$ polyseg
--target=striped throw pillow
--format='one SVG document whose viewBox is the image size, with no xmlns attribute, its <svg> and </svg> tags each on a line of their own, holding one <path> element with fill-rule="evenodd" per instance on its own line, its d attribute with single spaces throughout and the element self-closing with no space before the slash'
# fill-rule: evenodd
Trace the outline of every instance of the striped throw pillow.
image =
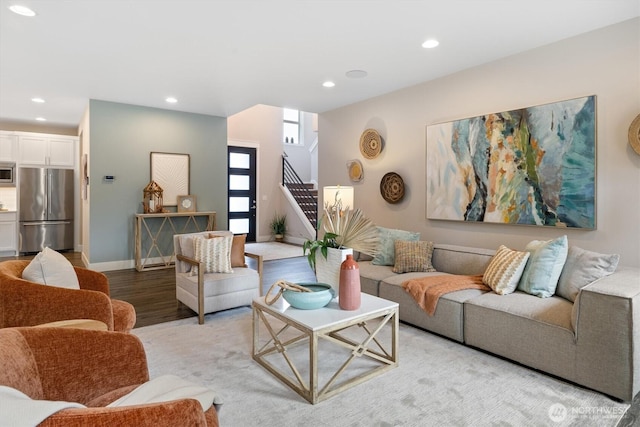
<svg viewBox="0 0 640 427">
<path fill-rule="evenodd" d="M 432 265 L 431 261 L 433 252 L 433 243 L 426 241 L 413 241 L 397 240 L 394 242 L 395 248 L 395 260 L 393 269 L 393 273 L 419 272 L 435 272 L 436 270 Z"/>
<path fill-rule="evenodd" d="M 496 294 L 505 295 L 514 292 L 518 284 L 523 272 L 530 254 L 529 252 L 523 252 L 512 250 L 503 245 L 501 245 L 496 253 L 491 260 L 486 270 L 483 275 L 483 283 L 489 286 Z"/>
<path fill-rule="evenodd" d="M 231 233 L 228 235 L 206 237 L 202 236 L 194 237 L 194 258 L 203 264 L 204 273 L 233 273 L 230 260 L 231 250 L 233 236 Z M 197 274 L 197 268 L 192 268 L 192 274 Z"/>
</svg>

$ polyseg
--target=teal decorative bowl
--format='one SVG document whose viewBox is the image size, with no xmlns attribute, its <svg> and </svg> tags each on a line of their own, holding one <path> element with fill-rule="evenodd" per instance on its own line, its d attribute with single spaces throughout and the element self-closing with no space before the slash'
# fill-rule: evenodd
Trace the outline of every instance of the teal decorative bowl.
<svg viewBox="0 0 640 427">
<path fill-rule="evenodd" d="M 298 283 L 298 285 L 312 290 L 314 292 L 297 292 L 289 290 L 284 290 L 283 295 L 284 299 L 294 308 L 308 310 L 318 309 L 327 305 L 335 296 L 335 292 L 330 285 L 323 283 Z"/>
</svg>

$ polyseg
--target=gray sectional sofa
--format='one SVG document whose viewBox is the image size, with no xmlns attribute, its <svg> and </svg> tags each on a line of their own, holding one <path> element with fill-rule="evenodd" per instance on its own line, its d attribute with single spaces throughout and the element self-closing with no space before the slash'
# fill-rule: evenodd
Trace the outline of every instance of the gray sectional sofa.
<svg viewBox="0 0 640 427">
<path fill-rule="evenodd" d="M 474 289 L 456 291 L 440 296 L 434 316 L 428 315 L 401 286 L 404 281 L 421 276 L 443 274 L 474 275 L 483 273 L 495 252 L 491 250 L 440 244 L 435 244 L 431 261 L 437 272 L 393 273 L 392 266 L 373 265 L 370 260 L 359 260 L 362 291 L 399 303 L 400 320 L 460 342 L 504 357 L 625 401 L 630 401 L 640 390 L 640 269 L 619 266 L 615 272 L 582 288 L 574 302 L 556 295 L 548 298 L 542 298 L 519 291 L 506 295 L 499 295 L 494 292 Z"/>
</svg>

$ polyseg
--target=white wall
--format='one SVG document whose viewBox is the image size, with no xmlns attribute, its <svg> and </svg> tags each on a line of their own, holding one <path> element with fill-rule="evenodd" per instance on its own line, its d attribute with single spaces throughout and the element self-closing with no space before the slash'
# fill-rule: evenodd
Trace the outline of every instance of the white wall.
<svg viewBox="0 0 640 427">
<path fill-rule="evenodd" d="M 309 237 L 303 224 L 297 217 L 286 201 L 279 185 L 282 181 L 282 159 L 283 149 L 282 108 L 264 105 L 257 105 L 248 109 L 229 117 L 227 121 L 228 139 L 230 144 L 237 144 L 237 140 L 258 147 L 258 167 L 257 188 L 258 192 L 257 211 L 257 241 L 267 241 L 272 239 L 269 225 L 275 213 L 287 215 L 287 234 L 284 240 L 296 243 L 301 243 Z M 292 152 L 300 150 L 307 150 L 306 154 L 299 153 L 302 157 L 309 158 L 307 143 L 303 146 L 296 146 Z"/>
<path fill-rule="evenodd" d="M 445 243 L 494 248 L 501 244 L 522 249 L 532 239 L 549 239 L 567 233 L 570 244 L 594 251 L 621 254 L 621 265 L 640 266 L 640 157 L 629 147 L 627 136 L 629 124 L 640 111 L 640 19 L 635 19 L 572 38 L 399 91 L 321 114 L 319 118 L 320 151 L 319 158 L 320 187 L 331 184 L 354 185 L 356 191 L 355 202 L 378 225 L 421 232 L 422 239 Z M 425 211 L 425 131 L 427 125 L 436 123 L 574 98 L 594 94 L 597 98 L 597 230 L 559 230 L 552 227 L 540 227 L 426 220 Z M 387 204 L 380 195 L 379 184 L 383 174 L 394 170 L 404 178 L 406 190 L 404 201 L 396 205 Z M 380 157 L 373 160 L 364 159 L 359 150 L 359 136 L 367 128 L 377 129 L 386 142 Z M 353 158 L 362 159 L 365 179 L 358 183 L 350 183 L 345 163 Z"/>
</svg>

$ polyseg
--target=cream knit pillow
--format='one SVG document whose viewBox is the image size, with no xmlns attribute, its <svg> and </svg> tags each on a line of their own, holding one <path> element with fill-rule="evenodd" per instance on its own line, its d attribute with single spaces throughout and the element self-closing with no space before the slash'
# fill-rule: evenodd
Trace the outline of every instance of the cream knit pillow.
<svg viewBox="0 0 640 427">
<path fill-rule="evenodd" d="M 229 235 L 219 236 L 212 236 L 209 238 L 202 236 L 194 237 L 194 259 L 202 263 L 204 269 L 203 273 L 233 273 L 231 265 L 231 249 L 233 238 L 231 232 Z M 197 274 L 197 268 L 192 268 L 192 275 Z"/>
<path fill-rule="evenodd" d="M 489 286 L 496 294 L 505 295 L 514 292 L 518 284 L 523 272 L 530 254 L 529 252 L 513 251 L 502 244 L 491 260 L 483 276 L 483 283 Z"/>
</svg>

